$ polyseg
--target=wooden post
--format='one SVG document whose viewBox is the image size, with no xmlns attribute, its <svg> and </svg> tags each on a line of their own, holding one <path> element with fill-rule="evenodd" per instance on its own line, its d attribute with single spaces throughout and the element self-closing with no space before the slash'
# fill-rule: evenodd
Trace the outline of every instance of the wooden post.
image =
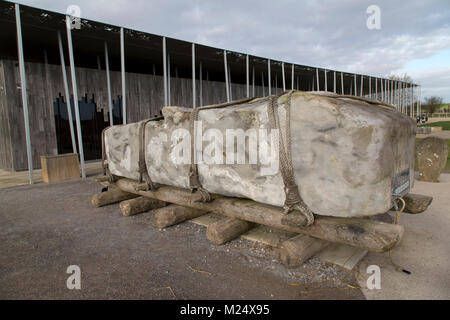
<svg viewBox="0 0 450 320">
<path fill-rule="evenodd" d="M 247 231 L 255 225 L 247 221 L 234 218 L 227 218 L 213 223 L 207 227 L 206 235 L 208 240 L 214 244 L 221 245 L 227 242 L 236 238 L 243 233 Z"/>
<path fill-rule="evenodd" d="M 100 207 L 119 202 L 125 200 L 133 198 L 136 198 L 138 195 L 131 193 L 123 191 L 122 190 L 118 188 L 114 188 L 114 189 L 96 194 L 94 194 L 91 200 L 92 205 L 95 207 Z"/>
<path fill-rule="evenodd" d="M 154 214 L 155 218 L 155 222 L 158 228 L 162 229 L 166 227 L 174 225 L 182 222 L 186 220 L 192 219 L 207 213 L 207 211 L 200 210 L 178 205 L 173 204 L 162 208 L 155 210 Z"/>
<path fill-rule="evenodd" d="M 136 198 L 125 200 L 120 203 L 120 208 L 122 212 L 123 216 L 130 216 L 145 212 L 151 210 L 160 208 L 166 206 L 167 204 L 166 202 L 154 199 L 141 196 Z"/>
<path fill-rule="evenodd" d="M 329 245 L 329 242 L 319 239 L 311 237 L 307 235 L 301 234 L 287 240 L 283 242 L 280 251 L 280 259 L 285 266 L 290 268 L 299 266 L 303 264 L 303 263 Z"/>
<path fill-rule="evenodd" d="M 421 213 L 425 211 L 431 203 L 433 199 L 433 197 L 424 195 L 410 193 L 403 197 L 405 201 L 406 207 L 404 211 L 404 212 L 414 214 Z"/>
<path fill-rule="evenodd" d="M 259 203 L 251 200 L 213 195 L 213 200 L 209 202 L 201 202 L 201 195 L 197 193 L 192 194 L 189 190 L 168 186 L 161 186 L 155 191 L 136 191 L 137 182 L 129 179 L 120 179 L 116 181 L 117 187 L 125 191 L 196 209 L 206 211 L 212 211 L 226 216 L 261 224 L 292 232 L 302 233 L 332 242 L 336 242 L 364 248 L 371 251 L 384 252 L 396 245 L 402 239 L 404 228 L 400 225 L 395 225 L 359 218 L 343 218 L 323 216 L 316 216 L 314 225 L 305 227 L 306 219 L 300 212 L 294 210 L 288 214 L 284 214 L 283 208 Z"/>
</svg>

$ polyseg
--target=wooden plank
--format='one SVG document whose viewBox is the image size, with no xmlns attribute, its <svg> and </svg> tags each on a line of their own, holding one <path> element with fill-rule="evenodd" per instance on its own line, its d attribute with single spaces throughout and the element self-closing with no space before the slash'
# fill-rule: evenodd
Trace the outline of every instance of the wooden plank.
<svg viewBox="0 0 450 320">
<path fill-rule="evenodd" d="M 404 230 L 402 226 L 359 218 L 342 218 L 322 216 L 316 216 L 315 223 L 308 227 L 304 227 L 306 219 L 299 211 L 294 211 L 285 215 L 282 208 L 258 203 L 250 200 L 218 196 L 214 194 L 211 202 L 201 202 L 201 195 L 197 193 L 193 194 L 188 190 L 167 186 L 161 186 L 155 191 L 136 191 L 137 182 L 129 179 L 119 179 L 115 184 L 122 190 L 176 204 L 206 211 L 212 211 L 223 215 L 273 227 L 287 231 L 305 234 L 332 242 L 336 242 L 364 248 L 371 251 L 384 252 L 394 246 L 401 240 Z"/>
<path fill-rule="evenodd" d="M 363 257 L 367 254 L 367 250 L 342 244 L 333 243 L 317 254 L 317 258 L 323 261 L 335 264 L 340 266 L 348 270 L 352 270 Z"/>
</svg>

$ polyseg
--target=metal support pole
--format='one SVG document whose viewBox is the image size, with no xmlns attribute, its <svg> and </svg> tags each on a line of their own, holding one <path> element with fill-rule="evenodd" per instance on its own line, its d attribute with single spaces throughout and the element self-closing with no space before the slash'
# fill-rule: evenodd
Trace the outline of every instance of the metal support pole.
<svg viewBox="0 0 450 320">
<path fill-rule="evenodd" d="M 76 77 L 75 70 L 75 65 L 73 51 L 71 32 L 71 29 L 69 25 L 70 21 L 70 17 L 66 15 L 67 27 L 67 35 L 69 54 L 69 58 L 70 64 L 72 85 L 74 105 L 76 121 L 77 131 L 78 147 L 80 158 L 82 178 L 86 178 L 83 144 L 81 126 L 79 106 L 77 87 Z"/>
<path fill-rule="evenodd" d="M 378 100 L 378 84 L 377 84 L 378 82 L 378 78 L 375 78 L 375 99 Z"/>
<path fill-rule="evenodd" d="M 252 70 L 252 97 L 255 97 L 255 70 L 253 65 Z"/>
<path fill-rule="evenodd" d="M 268 87 L 269 97 L 271 94 L 271 73 L 270 66 L 271 62 L 269 58 L 268 60 Z"/>
<path fill-rule="evenodd" d="M 200 106 L 203 106 L 203 86 L 202 67 L 202 63 L 200 60 L 199 65 L 199 102 Z"/>
<path fill-rule="evenodd" d="M 372 80 L 370 76 L 369 77 L 369 98 L 372 98 L 372 93 L 371 84 L 371 80 Z"/>
<path fill-rule="evenodd" d="M 316 91 L 319 91 L 319 83 L 320 85 L 319 80 L 319 75 L 318 68 L 316 68 Z"/>
<path fill-rule="evenodd" d="M 231 74 L 231 68 L 228 64 L 228 75 L 230 91 L 230 100 L 233 101 L 232 83 Z"/>
<path fill-rule="evenodd" d="M 120 32 L 120 41 L 121 61 L 121 70 L 122 90 L 122 104 L 123 120 L 123 124 L 127 124 L 127 118 L 126 97 L 126 93 L 125 72 L 125 63 L 124 42 L 124 31 L 123 27 L 121 27 Z"/>
<path fill-rule="evenodd" d="M 392 81 L 390 80 L 388 80 L 388 93 L 389 91 L 388 100 L 389 104 L 393 105 L 392 98 L 392 92 L 393 90 L 392 85 Z"/>
<path fill-rule="evenodd" d="M 164 99 L 164 106 L 167 106 L 168 104 L 168 100 L 167 81 L 167 62 L 166 43 L 166 39 L 164 36 L 162 39 L 163 59 L 163 79 Z"/>
<path fill-rule="evenodd" d="M 282 61 L 282 80 L 283 92 L 287 91 L 286 90 L 285 75 L 284 61 L 283 63 Z"/>
<path fill-rule="evenodd" d="M 360 94 L 361 98 L 363 95 L 363 81 L 364 77 L 365 76 L 361 75 L 361 83 Z"/>
<path fill-rule="evenodd" d="M 262 95 L 265 96 L 265 92 L 264 77 L 263 72 L 261 72 L 262 87 Z"/>
<path fill-rule="evenodd" d="M 26 145 L 28 166 L 29 179 L 29 183 L 33 185 L 33 166 L 31 144 L 30 129 L 28 109 L 27 90 L 25 71 L 24 56 L 23 51 L 22 32 L 21 25 L 20 8 L 18 4 L 15 4 L 16 27 L 17 31 L 17 38 L 19 67 L 21 84 L 21 93 L 22 99 L 24 120 Z"/>
<path fill-rule="evenodd" d="M 224 57 L 224 62 L 225 78 L 226 90 L 227 102 L 230 102 L 230 91 L 229 84 L 228 73 L 227 58 L 227 54 L 226 50 L 223 51 Z"/>
<path fill-rule="evenodd" d="M 246 58 L 246 89 L 247 97 L 251 96 L 250 95 L 250 88 L 249 71 L 249 57 L 247 53 Z"/>
<path fill-rule="evenodd" d="M 357 93 L 357 83 L 356 74 L 354 74 L 354 94 L 356 97 Z"/>
<path fill-rule="evenodd" d="M 195 57 L 195 43 L 192 43 L 192 94 L 193 108 L 196 108 L 196 76 L 195 72 L 196 68 Z"/>
<path fill-rule="evenodd" d="M 341 72 L 341 94 L 344 94 L 344 85 L 343 76 L 343 72 Z"/>
<path fill-rule="evenodd" d="M 334 78 L 333 76 L 334 81 L 333 92 L 336 93 L 336 71 L 334 71 L 334 76 L 333 74 Z"/>
<path fill-rule="evenodd" d="M 67 78 L 65 60 L 60 31 L 57 31 L 58 42 L 60 57 L 62 73 L 64 89 L 66 98 L 66 104 L 67 108 L 69 125 L 71 136 L 72 145 L 73 153 L 77 153 L 77 150 L 75 134 L 73 123 L 72 111 L 71 110 L 70 94 L 68 86 L 68 82 Z"/>
<path fill-rule="evenodd" d="M 380 79 L 380 89 L 381 91 L 380 90 L 381 99 L 379 100 L 384 101 L 384 96 L 383 83 L 383 79 Z"/>
<path fill-rule="evenodd" d="M 327 86 L 327 70 L 324 70 L 324 87 L 325 85 L 324 90 L 327 91 L 328 91 Z"/>
<path fill-rule="evenodd" d="M 105 54 L 105 62 L 106 76 L 107 84 L 108 104 L 109 112 L 110 126 L 114 125 L 113 120 L 113 112 L 112 99 L 111 86 L 110 77 L 109 62 L 109 58 L 107 42 L 105 40 L 104 44 Z"/>
<path fill-rule="evenodd" d="M 291 90 L 294 90 L 294 64 L 292 64 L 291 67 Z"/>
<path fill-rule="evenodd" d="M 171 99 L 171 63 L 170 54 L 168 54 L 167 57 L 167 85 L 168 105 L 170 105 L 172 104 Z"/>
</svg>

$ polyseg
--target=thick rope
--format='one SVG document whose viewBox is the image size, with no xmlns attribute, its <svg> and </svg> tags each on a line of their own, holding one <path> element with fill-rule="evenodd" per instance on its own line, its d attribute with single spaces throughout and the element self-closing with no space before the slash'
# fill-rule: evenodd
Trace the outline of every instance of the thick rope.
<svg viewBox="0 0 450 320">
<path fill-rule="evenodd" d="M 146 191 L 150 190 L 152 191 L 156 190 L 157 186 L 152 181 L 148 173 L 148 172 L 145 160 L 145 127 L 148 122 L 163 119 L 159 116 L 149 119 L 145 120 L 140 123 L 139 130 L 138 135 L 139 133 L 139 158 L 138 162 L 139 168 L 139 181 L 140 185 L 137 186 L 138 191 Z M 142 184 L 145 180 L 145 182 L 142 186 Z"/>
<path fill-rule="evenodd" d="M 295 209 L 296 209 L 304 215 L 306 219 L 306 227 L 314 223 L 314 217 L 312 212 L 304 202 L 299 193 L 298 187 L 295 181 L 294 171 L 292 162 L 291 147 L 290 113 L 291 111 L 291 99 L 293 91 L 290 91 L 287 95 L 285 104 L 286 114 L 285 132 L 283 137 L 283 133 L 279 132 L 279 151 L 280 169 L 285 188 L 285 201 L 284 208 L 286 214 Z M 278 99 L 282 94 L 280 95 L 273 96 L 268 105 L 268 112 L 269 124 L 272 130 L 273 129 L 281 130 L 278 112 Z"/>
<path fill-rule="evenodd" d="M 402 203 L 402 207 L 400 208 L 399 209 L 397 205 L 394 200 L 394 207 L 396 211 L 396 215 L 395 219 L 394 224 L 399 224 L 400 222 L 400 218 L 401 214 L 404 210 L 406 208 L 406 204 L 404 199 L 402 197 L 395 199 L 398 200 Z M 391 264 L 393 265 L 396 270 L 396 271 L 403 272 L 407 274 L 411 274 L 411 272 L 405 269 L 394 262 L 391 253 L 392 249 L 393 248 L 389 249 L 388 254 Z"/>
<path fill-rule="evenodd" d="M 115 178 L 114 177 L 111 173 L 109 169 L 108 161 L 106 158 L 105 135 L 105 131 L 111 126 L 108 126 L 102 130 L 101 135 L 102 145 L 101 143 L 102 151 L 102 161 L 103 175 L 107 175 L 110 183 L 114 182 Z"/>
</svg>

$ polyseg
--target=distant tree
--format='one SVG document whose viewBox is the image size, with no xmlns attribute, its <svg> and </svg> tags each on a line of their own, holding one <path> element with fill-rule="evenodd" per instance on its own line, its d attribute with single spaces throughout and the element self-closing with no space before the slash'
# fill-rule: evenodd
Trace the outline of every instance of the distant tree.
<svg viewBox="0 0 450 320">
<path fill-rule="evenodd" d="M 423 103 L 422 104 L 422 109 L 432 114 L 433 113 L 441 106 L 443 102 L 443 98 L 442 97 L 432 96 L 431 97 L 427 97 L 425 98 Z"/>
</svg>

